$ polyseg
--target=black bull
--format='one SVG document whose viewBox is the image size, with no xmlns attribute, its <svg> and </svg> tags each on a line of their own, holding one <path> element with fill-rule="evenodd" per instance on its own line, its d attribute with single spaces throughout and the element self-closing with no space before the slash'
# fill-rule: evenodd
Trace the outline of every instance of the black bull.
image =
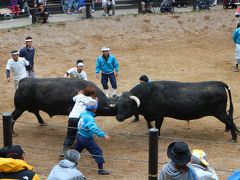
<svg viewBox="0 0 240 180">
<path fill-rule="evenodd" d="M 155 120 L 155 126 L 160 130 L 164 117 L 169 117 L 182 120 L 191 120 L 201 118 L 205 116 L 214 116 L 226 125 L 226 129 L 231 131 L 232 140 L 236 141 L 237 136 L 240 132 L 233 121 L 233 107 L 230 89 L 225 83 L 217 81 L 202 82 L 196 83 L 185 83 L 170 81 L 156 81 L 154 82 L 144 83 L 136 86 L 128 92 L 123 93 L 118 99 L 117 103 L 113 107 L 116 105 L 117 111 L 117 115 L 116 117 L 118 121 L 122 121 L 132 116 L 133 115 L 142 114 L 148 123 L 148 127 L 151 128 L 151 121 Z M 229 96 L 230 107 L 228 113 L 226 112 L 228 96 Z"/>
<path fill-rule="evenodd" d="M 72 109 L 74 105 L 73 98 L 77 94 L 79 90 L 83 90 L 87 86 L 94 86 L 96 89 L 96 93 L 98 100 L 99 105 L 97 110 L 96 115 L 101 116 L 112 116 L 116 115 L 116 111 L 112 108 L 109 107 L 109 100 L 103 92 L 94 84 L 92 82 L 81 80 L 74 78 L 52 78 L 40 79 L 26 78 L 21 80 L 17 89 L 15 93 L 14 101 L 15 109 L 12 114 L 12 118 L 15 122 L 21 115 L 26 110 L 30 112 L 35 114 L 40 124 L 45 124 L 39 113 L 40 109 L 41 110 L 49 114 L 50 117 L 57 115 L 68 115 Z"/>
</svg>

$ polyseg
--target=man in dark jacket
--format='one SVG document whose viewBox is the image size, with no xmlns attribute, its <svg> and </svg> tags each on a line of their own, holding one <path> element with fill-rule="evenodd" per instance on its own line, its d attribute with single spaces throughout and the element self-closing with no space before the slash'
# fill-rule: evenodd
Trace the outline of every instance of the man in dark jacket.
<svg viewBox="0 0 240 180">
<path fill-rule="evenodd" d="M 26 46 L 27 47 L 22 48 L 20 51 L 19 56 L 25 58 L 28 62 L 29 60 L 29 65 L 26 69 L 28 73 L 29 77 L 33 78 L 35 77 L 34 70 L 34 60 L 35 50 L 32 46 L 32 42 L 33 40 L 31 36 L 27 36 L 25 40 Z"/>
</svg>

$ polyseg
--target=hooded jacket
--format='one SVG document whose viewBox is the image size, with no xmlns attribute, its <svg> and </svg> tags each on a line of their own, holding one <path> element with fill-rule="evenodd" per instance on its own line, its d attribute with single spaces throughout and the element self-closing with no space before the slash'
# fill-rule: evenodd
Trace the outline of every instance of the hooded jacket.
<svg viewBox="0 0 240 180">
<path fill-rule="evenodd" d="M 191 166 L 196 174 L 198 180 L 217 180 L 219 179 L 216 173 L 213 168 L 209 167 L 211 166 L 207 166 L 207 168 L 206 168 L 198 164 L 193 164 L 192 162 Z"/>
<path fill-rule="evenodd" d="M 3 178 L 7 179 L 11 178 L 12 179 L 17 179 L 40 180 L 39 176 L 33 171 L 33 167 L 28 164 L 23 160 L 19 159 L 7 158 L 0 158 L 0 179 L 4 179 Z"/>
<path fill-rule="evenodd" d="M 159 176 L 158 180 L 197 180 L 196 175 L 191 167 L 192 166 L 188 166 L 188 171 L 186 172 L 182 172 L 176 169 L 174 163 L 170 162 L 166 164 L 165 164 L 162 169 Z"/>
<path fill-rule="evenodd" d="M 74 163 L 66 159 L 63 160 L 62 160 L 55 166 L 54 166 L 50 173 L 48 177 L 48 180 L 85 180 L 85 178 L 82 173 L 77 169 L 77 165 Z"/>
</svg>

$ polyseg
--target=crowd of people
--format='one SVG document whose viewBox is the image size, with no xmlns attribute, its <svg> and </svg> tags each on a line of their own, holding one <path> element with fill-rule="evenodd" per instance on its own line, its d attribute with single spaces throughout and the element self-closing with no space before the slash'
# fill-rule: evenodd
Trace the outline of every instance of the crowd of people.
<svg viewBox="0 0 240 180">
<path fill-rule="evenodd" d="M 29 0 L 11 0 L 9 1 L 9 5 L 8 7 L 11 11 L 12 16 L 16 16 L 15 17 L 20 15 L 20 13 L 25 14 L 31 18 L 32 18 L 31 12 L 30 11 L 30 7 Z M 34 7 L 36 10 L 36 14 L 37 19 L 43 23 L 47 23 L 48 17 L 49 17 L 49 13 L 47 7 L 47 0 L 34 0 Z"/>
<path fill-rule="evenodd" d="M 59 163 L 52 168 L 48 176 L 48 180 L 84 180 L 86 179 L 82 172 L 78 169 L 78 164 L 80 160 L 80 154 L 83 149 L 89 150 L 98 165 L 98 175 L 110 175 L 109 171 L 103 169 L 103 165 L 104 161 L 101 148 L 96 143 L 93 138 L 93 133 L 96 133 L 99 137 L 103 137 L 107 140 L 112 139 L 98 128 L 94 119 L 94 113 L 97 107 L 97 101 L 90 101 L 87 106 L 86 111 L 81 115 L 81 119 L 78 124 L 78 130 L 77 141 L 73 149 L 67 150 L 63 159 L 59 161 Z M 195 149 L 191 152 L 187 144 L 181 141 L 177 141 L 169 144 L 167 151 L 167 155 L 171 162 L 166 163 L 161 169 L 158 176 L 158 180 L 217 180 L 219 179 L 217 174 L 206 158 L 206 153 L 200 149 Z M 35 169 L 24 160 L 24 151 L 20 145 L 14 145 L 11 147 L 5 147 L 0 149 L 0 179 L 17 179 L 40 180 L 39 175 L 35 173 Z M 228 177 L 228 180 L 238 180 L 240 177 L 240 171 L 235 171 L 232 175 Z M 89 127 L 89 129 L 85 129 Z"/>
<path fill-rule="evenodd" d="M 86 0 L 65 0 L 65 6 L 67 10 L 67 14 L 76 13 L 82 13 L 84 18 L 85 16 L 86 18 Z M 101 3 L 102 3 L 102 7 L 104 11 L 103 16 L 113 16 L 115 15 L 115 11 L 116 7 L 115 6 L 115 0 L 102 0 Z M 91 5 L 90 8 L 90 16 L 93 17 L 92 13 L 96 12 L 95 11 L 95 4 L 94 0 L 90 0 Z M 99 1 L 100 0 L 95 1 L 98 3 Z"/>
</svg>

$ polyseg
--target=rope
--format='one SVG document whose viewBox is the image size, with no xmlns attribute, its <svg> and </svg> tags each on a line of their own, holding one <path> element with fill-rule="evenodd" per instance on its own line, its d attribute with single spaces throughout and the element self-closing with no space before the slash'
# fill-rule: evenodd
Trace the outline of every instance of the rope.
<svg viewBox="0 0 240 180">
<path fill-rule="evenodd" d="M 204 140 L 200 139 L 186 138 L 178 138 L 170 136 L 166 136 L 162 135 L 158 138 L 163 139 L 172 139 L 176 140 L 191 141 L 207 143 L 218 144 L 223 144 L 234 145 L 238 145 L 238 146 L 240 145 L 239 143 L 235 143 L 223 141 L 218 141 Z M 120 132 L 104 131 L 108 134 L 113 135 L 125 135 L 136 136 L 145 137 L 149 137 L 149 136 L 145 134 L 141 134 L 125 132 Z M 65 128 L 72 129 L 77 129 L 79 128 L 73 127 L 67 127 L 56 125 L 54 125 L 48 124 L 49 127 L 57 127 L 67 129 Z M 28 124 L 32 124 L 39 125 L 36 123 L 26 122 L 22 121 L 18 121 L 16 122 Z M 88 129 L 82 128 L 81 129 L 88 131 Z"/>
</svg>

